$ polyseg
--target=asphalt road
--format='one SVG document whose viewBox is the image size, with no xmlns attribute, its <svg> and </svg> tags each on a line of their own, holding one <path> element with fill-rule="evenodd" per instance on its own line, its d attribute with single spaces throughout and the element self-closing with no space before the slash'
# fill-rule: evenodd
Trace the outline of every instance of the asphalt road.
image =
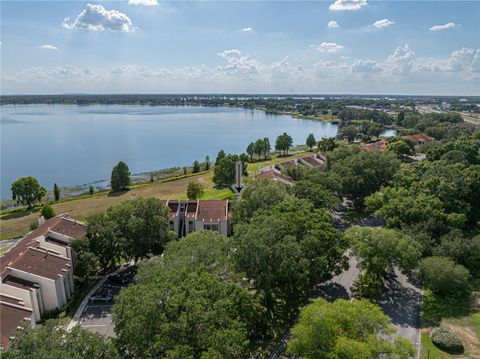
<svg viewBox="0 0 480 359">
<path fill-rule="evenodd" d="M 80 326 L 84 329 L 101 334 L 108 337 L 115 337 L 113 322 L 112 321 L 112 304 L 89 304 L 85 309 L 82 315 Z"/>
</svg>

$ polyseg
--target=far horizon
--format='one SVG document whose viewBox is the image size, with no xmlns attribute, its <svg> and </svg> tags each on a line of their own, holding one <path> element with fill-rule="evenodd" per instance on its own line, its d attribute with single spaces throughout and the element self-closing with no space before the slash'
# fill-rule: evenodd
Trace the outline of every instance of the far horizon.
<svg viewBox="0 0 480 359">
<path fill-rule="evenodd" d="M 126 1 L 65 1 L 57 2 L 35 1 L 1 1 L 1 91 L 3 95 L 84 93 L 103 94 L 121 93 L 150 94 L 168 93 L 225 94 L 339 94 L 376 94 L 424 96 L 480 95 L 480 51 L 479 22 L 480 2 L 462 1 L 423 2 L 348 0 L 312 2 L 265 1 L 249 2 L 208 2 Z"/>
</svg>

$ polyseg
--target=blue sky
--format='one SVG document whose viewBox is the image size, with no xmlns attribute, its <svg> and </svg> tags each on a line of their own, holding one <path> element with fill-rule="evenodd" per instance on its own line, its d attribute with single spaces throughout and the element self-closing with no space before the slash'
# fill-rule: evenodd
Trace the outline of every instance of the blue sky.
<svg viewBox="0 0 480 359">
<path fill-rule="evenodd" d="M 93 1 L 5 1 L 1 0 L 1 90 L 3 94 L 46 94 L 79 92 L 96 93 L 313 93 L 480 95 L 480 2 L 476 1 L 398 1 L 340 0 L 300 2 L 277 1 L 229 2 L 198 1 L 186 2 L 166 2 L 154 0 Z"/>
</svg>

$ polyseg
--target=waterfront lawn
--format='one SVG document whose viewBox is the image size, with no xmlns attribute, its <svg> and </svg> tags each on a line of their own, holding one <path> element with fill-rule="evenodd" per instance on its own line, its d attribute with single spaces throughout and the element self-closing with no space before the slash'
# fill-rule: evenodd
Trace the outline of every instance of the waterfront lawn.
<svg viewBox="0 0 480 359">
<path fill-rule="evenodd" d="M 136 197 L 155 197 L 163 200 L 170 199 L 185 199 L 187 187 L 188 183 L 193 181 L 201 184 L 205 187 L 205 192 L 201 199 L 227 199 L 234 198 L 234 195 L 230 188 L 216 188 L 213 183 L 213 170 L 207 172 L 203 172 L 199 174 L 182 176 L 152 183 L 145 183 L 134 187 L 130 190 L 111 195 L 108 191 L 98 192 L 93 195 L 87 195 L 77 198 L 71 198 L 52 204 L 52 206 L 57 214 L 64 213 L 69 213 L 71 217 L 81 220 L 85 220 L 89 216 L 96 213 L 104 211 L 109 207 L 120 203 L 131 198 L 134 193 Z M 16 210 L 15 213 L 4 213 L 0 218 L 0 240 L 4 240 L 13 238 L 17 238 L 29 232 L 30 224 L 37 221 L 38 215 L 38 211 L 29 211 L 25 210 L 21 211 Z M 288 159 L 304 156 L 307 153 L 297 153 L 284 157 L 273 157 L 265 161 L 256 162 L 248 165 L 247 169 L 249 173 L 249 177 L 253 178 L 254 173 L 258 171 L 258 168 L 277 163 L 282 162 Z"/>
</svg>

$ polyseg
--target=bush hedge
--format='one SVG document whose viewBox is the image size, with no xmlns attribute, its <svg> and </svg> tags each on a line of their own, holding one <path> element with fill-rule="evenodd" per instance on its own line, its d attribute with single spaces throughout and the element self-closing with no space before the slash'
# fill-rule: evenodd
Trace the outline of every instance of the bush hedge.
<svg viewBox="0 0 480 359">
<path fill-rule="evenodd" d="M 436 327 L 431 331 L 430 336 L 432 343 L 440 349 L 450 354 L 461 354 L 465 351 L 461 340 L 455 333 L 450 330 L 446 328 Z"/>
</svg>

